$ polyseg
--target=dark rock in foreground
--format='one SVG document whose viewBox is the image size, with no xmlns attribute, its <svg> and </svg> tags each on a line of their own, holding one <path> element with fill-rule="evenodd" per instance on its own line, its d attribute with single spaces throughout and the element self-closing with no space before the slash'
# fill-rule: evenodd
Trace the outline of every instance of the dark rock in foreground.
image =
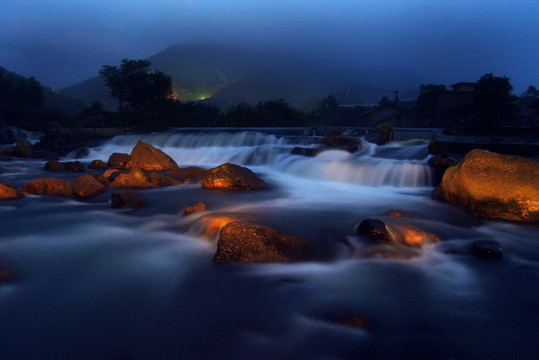
<svg viewBox="0 0 539 360">
<path fill-rule="evenodd" d="M 445 154 L 442 155 L 433 157 L 429 159 L 428 164 L 433 170 L 432 179 L 433 185 L 436 186 L 440 184 L 442 180 L 444 172 L 450 167 L 458 164 L 457 160 L 450 157 Z"/>
<path fill-rule="evenodd" d="M 480 218 L 495 219 L 535 223 L 539 222 L 539 164 L 531 159 L 509 155 L 503 155 L 484 150 L 473 150 L 457 165 L 446 170 L 440 185 L 433 193 L 434 197 L 454 205 L 458 205 L 470 211 L 474 216 Z"/>
<path fill-rule="evenodd" d="M 491 240 L 480 240 L 476 241 L 472 244 L 471 251 L 473 255 L 481 258 L 490 259 L 498 259 L 502 258 L 502 248 L 501 244 L 495 241 Z"/>
<path fill-rule="evenodd" d="M 224 226 L 221 231 L 218 242 L 218 247 L 213 261 L 217 263 L 256 263 L 279 262 L 292 262 L 310 260 L 314 259 L 313 252 L 308 243 L 297 237 L 277 230 L 269 227 L 247 223 L 239 222 L 233 222 Z"/>
<path fill-rule="evenodd" d="M 124 192 L 111 192 L 111 204 L 112 208 L 119 209 L 135 209 L 144 207 L 145 203 L 143 199 L 138 192 L 134 191 L 128 191 Z"/>
<path fill-rule="evenodd" d="M 254 173 L 247 168 L 234 164 L 226 163 L 210 170 L 203 180 L 202 187 L 208 189 L 240 190 L 264 190 L 268 189 L 268 185 Z"/>
<path fill-rule="evenodd" d="M 389 225 L 378 219 L 365 219 L 356 227 L 356 231 L 360 234 L 368 237 L 376 243 L 379 244 L 398 244 L 413 248 L 416 247 L 420 247 L 426 244 L 435 243 L 438 241 L 438 237 L 435 235 L 408 223 L 404 221 L 399 221 L 395 220 Z"/>
<path fill-rule="evenodd" d="M 388 243 L 392 241 L 392 238 L 385 223 L 380 220 L 376 219 L 366 219 L 361 222 L 356 228 L 356 232 L 362 235 L 364 235 L 377 242 L 382 243 Z"/>
<path fill-rule="evenodd" d="M 86 171 L 83 165 L 80 161 L 70 161 L 63 164 L 64 168 L 65 171 L 70 172 L 84 172 Z"/>
<path fill-rule="evenodd" d="M 55 172 L 61 172 L 65 171 L 64 166 L 64 165 L 57 160 L 50 160 L 45 163 L 44 168 L 46 171 Z"/>
</svg>

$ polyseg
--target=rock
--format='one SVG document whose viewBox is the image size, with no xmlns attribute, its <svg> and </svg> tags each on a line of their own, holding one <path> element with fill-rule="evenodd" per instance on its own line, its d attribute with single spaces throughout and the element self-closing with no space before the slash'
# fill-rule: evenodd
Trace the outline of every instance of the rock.
<svg viewBox="0 0 539 360">
<path fill-rule="evenodd" d="M 143 199 L 138 192 L 134 191 L 128 191 L 124 192 L 111 192 L 111 204 L 112 208 L 121 209 L 135 209 L 144 207 L 145 204 Z"/>
<path fill-rule="evenodd" d="M 495 241 L 489 240 L 478 240 L 473 243 L 471 247 L 471 251 L 473 255 L 481 258 L 490 259 L 502 259 L 502 248 L 501 244 Z"/>
<path fill-rule="evenodd" d="M 178 168 L 178 166 L 175 161 L 162 151 L 147 143 L 140 141 L 138 141 L 128 158 L 125 168 L 129 170 L 134 167 L 137 166 L 144 170 L 160 171 L 163 170 L 170 170 Z"/>
<path fill-rule="evenodd" d="M 89 174 L 85 174 L 74 179 L 72 183 L 73 194 L 78 198 L 86 198 L 95 196 L 105 191 L 106 190 L 106 186 L 95 178 L 95 177 Z"/>
<path fill-rule="evenodd" d="M 44 130 L 45 135 L 41 137 L 39 143 L 37 144 L 38 148 L 52 152 L 65 152 L 65 148 L 69 141 L 69 137 L 66 130 L 57 122 L 51 121 Z"/>
<path fill-rule="evenodd" d="M 55 172 L 63 172 L 64 170 L 64 165 L 57 160 L 50 160 L 46 162 L 44 168 L 46 171 Z"/>
<path fill-rule="evenodd" d="M 457 160 L 448 156 L 445 154 L 439 156 L 435 156 L 428 160 L 428 165 L 433 169 L 432 178 L 432 182 L 435 187 L 440 184 L 442 179 L 445 172 L 449 167 L 454 166 L 458 164 Z"/>
<path fill-rule="evenodd" d="M 357 226 L 356 231 L 360 234 L 368 237 L 376 243 L 381 244 L 391 244 L 389 243 L 404 245 L 410 247 L 419 247 L 431 243 L 436 243 L 439 238 L 435 235 L 410 224 L 401 221 L 397 221 L 389 225 L 378 219 L 365 219 Z"/>
<path fill-rule="evenodd" d="M 68 172 L 86 172 L 86 171 L 83 165 L 80 161 L 68 161 L 70 162 L 66 162 L 62 165 L 64 166 L 64 170 Z"/>
<path fill-rule="evenodd" d="M 21 137 L 17 140 L 13 153 L 14 156 L 19 157 L 29 158 L 33 156 L 33 146 L 29 141 L 24 138 Z"/>
<path fill-rule="evenodd" d="M 109 178 L 106 177 L 97 173 L 92 172 L 87 174 L 87 175 L 91 176 L 104 185 L 108 187 L 110 183 L 110 182 Z"/>
<path fill-rule="evenodd" d="M 368 237 L 376 242 L 381 243 L 390 243 L 393 239 L 385 223 L 380 220 L 376 219 L 366 219 L 361 222 L 356 228 L 356 232 L 360 234 Z"/>
<path fill-rule="evenodd" d="M 102 175 L 110 181 L 114 181 L 113 180 L 120 175 L 120 173 L 118 170 L 114 169 L 108 169 L 110 170 L 106 170 Z"/>
<path fill-rule="evenodd" d="M 17 136 L 13 128 L 9 126 L 0 118 L 0 143 L 1 145 L 6 144 L 10 144 L 14 143 L 17 139 Z"/>
<path fill-rule="evenodd" d="M 125 166 L 129 157 L 129 154 L 123 153 L 112 153 L 109 157 L 108 161 L 107 162 L 108 167 L 114 169 L 121 169 L 125 168 Z"/>
<path fill-rule="evenodd" d="M 137 166 L 131 169 L 130 173 L 126 174 L 120 174 L 112 180 L 109 186 L 112 188 L 140 188 L 142 189 L 153 188 L 156 186 L 149 182 L 149 177 L 142 169 Z"/>
<path fill-rule="evenodd" d="M 210 170 L 203 180 L 202 187 L 208 189 L 242 190 L 264 190 L 268 189 L 268 185 L 248 168 L 229 163 L 226 163 Z"/>
<path fill-rule="evenodd" d="M 97 160 L 93 160 L 88 167 L 90 169 L 106 169 L 108 165 L 101 160 L 95 159 Z"/>
<path fill-rule="evenodd" d="M 194 213 L 201 212 L 206 210 L 206 205 L 203 203 L 198 203 L 188 207 L 183 213 L 184 216 L 186 216 L 190 215 Z"/>
<path fill-rule="evenodd" d="M 15 188 L 9 184 L 4 183 L 0 183 L 0 200 L 14 199 L 18 199 L 24 197 L 24 193 L 20 192 Z"/>
<path fill-rule="evenodd" d="M 202 181 L 209 172 L 209 170 L 199 167 L 188 167 L 184 168 L 179 168 L 167 171 L 164 174 L 171 177 L 183 180 L 184 181 L 195 182 Z"/>
<path fill-rule="evenodd" d="M 213 261 L 217 263 L 239 263 L 292 262 L 308 260 L 314 259 L 313 253 L 308 244 L 303 240 L 297 237 L 277 230 L 269 227 L 254 224 L 239 222 L 232 222 L 224 226 L 221 231 L 218 242 L 218 247 Z"/>
<path fill-rule="evenodd" d="M 150 183 L 156 186 L 171 186 L 178 185 L 182 184 L 182 181 L 176 179 L 169 176 L 163 175 L 155 172 L 151 172 L 153 173 L 150 173 L 149 178 Z"/>
<path fill-rule="evenodd" d="M 539 164 L 531 159 L 517 156 L 497 154 L 486 150 L 473 150 L 467 154 L 459 164 L 446 170 L 441 183 L 433 195 L 437 198 L 448 203 L 461 206 L 471 212 L 476 218 L 483 218 L 535 223 L 539 222 Z"/>
<path fill-rule="evenodd" d="M 21 189 L 24 193 L 39 195 L 66 196 L 72 196 L 73 194 L 72 188 L 70 182 L 66 180 L 53 178 L 39 178 L 41 179 L 36 179 L 23 185 Z"/>
</svg>

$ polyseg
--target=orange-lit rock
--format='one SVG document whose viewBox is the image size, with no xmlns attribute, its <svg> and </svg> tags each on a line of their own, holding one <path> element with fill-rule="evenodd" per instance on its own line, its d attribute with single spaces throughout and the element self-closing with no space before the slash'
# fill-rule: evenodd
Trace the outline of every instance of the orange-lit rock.
<svg viewBox="0 0 539 360">
<path fill-rule="evenodd" d="M 201 212 L 206 210 L 206 205 L 203 203 L 198 203 L 188 207 L 183 213 L 184 216 L 187 216 L 194 213 Z"/>
<path fill-rule="evenodd" d="M 254 173 L 247 168 L 234 164 L 226 163 L 210 170 L 203 180 L 202 187 L 208 189 L 240 190 L 264 190 L 268 189 L 268 185 Z"/>
<path fill-rule="evenodd" d="M 224 226 L 220 233 L 217 251 L 213 260 L 215 263 L 247 263 L 284 262 L 293 262 L 314 259 L 314 254 L 308 243 L 301 239 L 293 235 L 268 227 L 254 224 L 239 222 L 233 222 Z"/>
<path fill-rule="evenodd" d="M 19 191 L 9 184 L 0 183 L 0 200 L 15 199 L 17 199 L 25 196 L 23 193 Z"/>
<path fill-rule="evenodd" d="M 134 167 L 137 166 L 144 170 L 149 170 L 156 171 L 176 169 L 178 166 L 175 161 L 162 151 L 147 143 L 139 141 L 133 149 L 127 160 L 125 168 L 129 170 Z"/>
<path fill-rule="evenodd" d="M 397 225 L 392 225 L 393 232 L 393 236 L 395 239 L 395 241 L 404 245 L 414 247 L 419 247 L 423 245 L 431 243 L 435 243 L 438 241 L 438 237 L 433 234 L 418 228 L 409 224 L 401 224 Z"/>
<path fill-rule="evenodd" d="M 103 174 L 104 177 L 108 179 L 110 180 L 108 181 L 113 181 L 116 177 L 120 175 L 120 173 L 118 170 L 114 169 L 107 169 Z"/>
<path fill-rule="evenodd" d="M 148 181 L 144 180 L 129 173 L 127 174 L 120 174 L 115 178 L 111 182 L 109 186 L 111 188 L 136 188 L 143 189 L 154 188 L 155 186 Z"/>
<path fill-rule="evenodd" d="M 473 150 L 456 166 L 447 169 L 439 186 L 433 193 L 434 197 L 452 204 L 458 205 L 466 209 L 479 218 L 496 219 L 535 223 L 539 222 L 539 164 L 532 159 L 516 156 L 499 154 L 485 150 Z"/>
<path fill-rule="evenodd" d="M 108 167 L 114 169 L 122 169 L 124 168 L 129 157 L 129 154 L 123 153 L 112 153 L 109 157 L 108 161 L 107 162 Z"/>
<path fill-rule="evenodd" d="M 72 187 L 74 196 L 81 198 L 86 198 L 95 196 L 105 191 L 106 190 L 106 186 L 90 174 L 86 174 L 78 177 L 72 182 Z"/>
<path fill-rule="evenodd" d="M 53 178 L 39 178 L 41 179 L 36 179 L 23 185 L 21 189 L 24 192 L 29 194 L 42 195 L 65 196 L 72 196 L 73 194 L 72 187 L 70 182 L 66 180 Z"/>
</svg>

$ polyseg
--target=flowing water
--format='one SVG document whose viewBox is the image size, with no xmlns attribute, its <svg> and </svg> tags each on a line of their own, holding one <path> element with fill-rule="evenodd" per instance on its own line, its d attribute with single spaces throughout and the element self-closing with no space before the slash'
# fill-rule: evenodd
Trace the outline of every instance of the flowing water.
<svg viewBox="0 0 539 360">
<path fill-rule="evenodd" d="M 112 210 L 109 191 L 90 200 L 37 196 L 1 203 L 0 271 L 5 270 L 15 279 L 0 283 L 0 359 L 418 359 L 536 359 L 539 354 L 539 244 L 538 227 L 473 219 L 463 210 L 430 199 L 432 188 L 426 141 L 408 141 L 379 146 L 363 142 L 363 148 L 352 154 L 338 150 L 325 151 L 314 157 L 290 155 L 294 146 L 313 147 L 319 139 L 303 135 L 301 130 L 236 131 L 191 129 L 155 134 L 117 137 L 89 150 L 85 165 L 95 158 L 106 161 L 112 152 L 129 152 L 140 139 L 167 152 L 180 166 L 212 167 L 229 161 L 248 167 L 270 184 L 271 190 L 256 192 L 230 192 L 203 190 L 198 183 L 142 191 L 147 206 L 138 210 Z M 326 260 L 295 264 L 259 264 L 219 265 L 212 262 L 219 230 L 224 224 L 237 219 L 272 226 L 309 240 L 325 250 Z M 395 225 L 410 225 L 436 235 L 441 241 L 414 249 L 378 247 L 355 233 L 355 226 L 365 218 L 377 218 Z M 0 181 L 20 186 L 30 179 L 52 175 L 43 171 L 43 160 L 0 162 Z M 501 242 L 505 256 L 499 261 L 482 260 L 469 254 L 471 243 L 484 238 Z M 340 314 L 355 315 L 367 320 L 368 326 L 349 326 L 333 319 Z M 181 212 L 198 201 L 207 204 L 206 211 L 185 217 Z M 73 179 L 79 174 L 56 173 L 51 176 Z"/>
</svg>

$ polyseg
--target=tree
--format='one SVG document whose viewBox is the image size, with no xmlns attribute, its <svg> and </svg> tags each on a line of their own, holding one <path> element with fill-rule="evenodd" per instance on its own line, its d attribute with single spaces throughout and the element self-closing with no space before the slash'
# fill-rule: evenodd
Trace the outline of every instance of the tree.
<svg viewBox="0 0 539 360">
<path fill-rule="evenodd" d="M 474 106 L 477 112 L 478 125 L 484 128 L 488 126 L 500 126 L 506 120 L 512 116 L 516 110 L 515 102 L 516 98 L 512 93 L 513 88 L 508 77 L 503 76 L 499 77 L 490 73 L 482 76 L 477 82 L 474 97 Z"/>
<path fill-rule="evenodd" d="M 122 59 L 121 66 L 116 66 L 104 65 L 99 72 L 100 77 L 103 79 L 110 90 L 110 96 L 118 100 L 119 108 L 120 112 L 140 110 L 145 107 L 152 107 L 170 99 L 173 91 L 172 82 L 171 78 L 162 71 L 149 71 L 151 62 L 147 60 L 134 60 Z"/>
</svg>

